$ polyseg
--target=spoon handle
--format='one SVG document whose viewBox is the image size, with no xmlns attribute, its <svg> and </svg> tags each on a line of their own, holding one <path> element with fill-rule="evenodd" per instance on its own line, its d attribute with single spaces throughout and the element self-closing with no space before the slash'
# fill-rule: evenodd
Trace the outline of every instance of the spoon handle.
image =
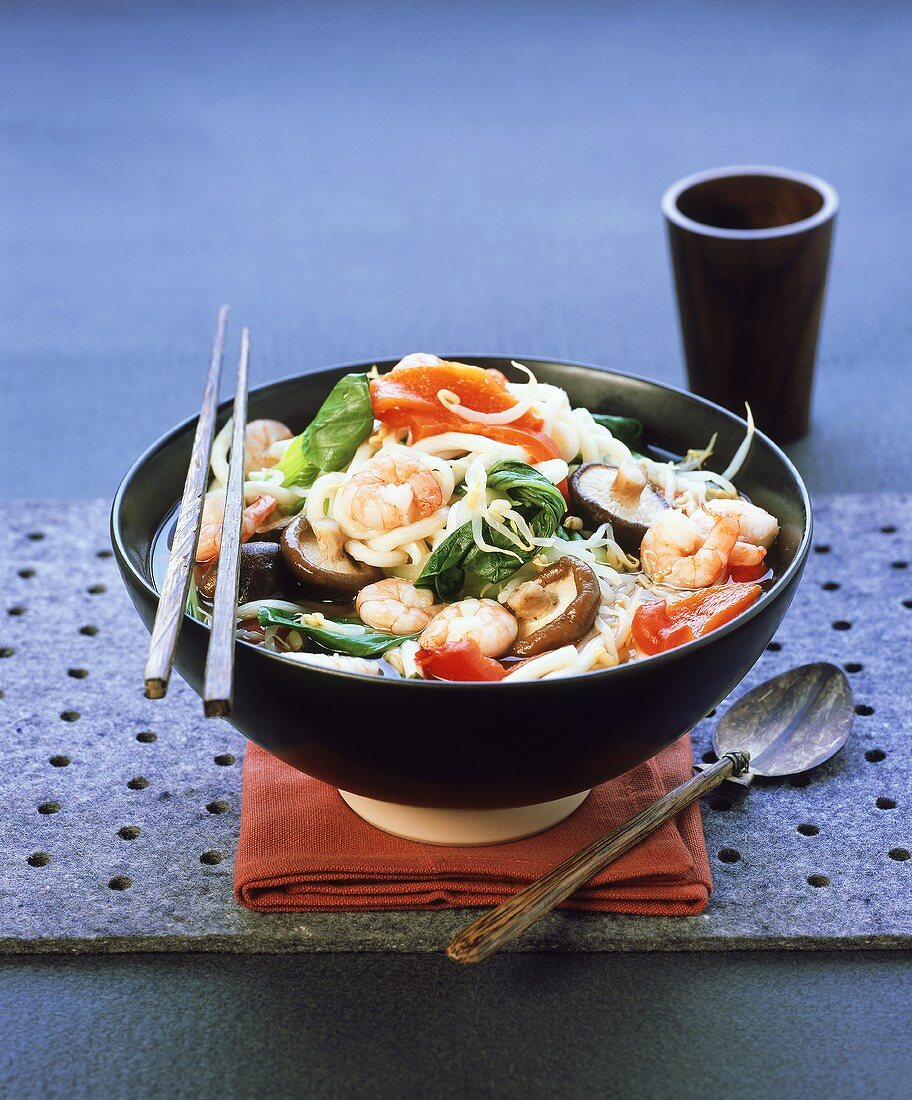
<svg viewBox="0 0 912 1100">
<path fill-rule="evenodd" d="M 739 775 L 748 769 L 749 754 L 733 750 L 724 755 L 714 764 L 639 812 L 627 822 L 573 855 L 544 876 L 462 929 L 450 942 L 446 954 L 454 961 L 464 963 L 479 962 L 504 946 L 580 888 L 600 870 L 639 842 L 663 823 L 730 777 Z"/>
</svg>

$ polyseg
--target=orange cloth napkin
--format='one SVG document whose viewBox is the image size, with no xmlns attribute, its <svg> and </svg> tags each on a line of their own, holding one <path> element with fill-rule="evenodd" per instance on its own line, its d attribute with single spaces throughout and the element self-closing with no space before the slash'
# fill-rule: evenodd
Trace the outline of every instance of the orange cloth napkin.
<svg viewBox="0 0 912 1100">
<path fill-rule="evenodd" d="M 235 870 L 235 894 L 240 904 L 261 912 L 278 912 L 435 909 L 492 905 L 500 902 L 692 775 L 692 747 L 687 734 L 650 761 L 594 789 L 588 800 L 565 821 L 544 833 L 515 842 L 479 847 L 438 847 L 405 840 L 382 832 L 362 821 L 343 801 L 335 789 L 288 766 L 252 743 L 248 744 L 244 766 L 240 837 Z M 643 915 L 692 915 L 705 909 L 712 884 L 698 805 L 693 804 L 607 868 L 566 902 L 568 908 Z"/>
</svg>

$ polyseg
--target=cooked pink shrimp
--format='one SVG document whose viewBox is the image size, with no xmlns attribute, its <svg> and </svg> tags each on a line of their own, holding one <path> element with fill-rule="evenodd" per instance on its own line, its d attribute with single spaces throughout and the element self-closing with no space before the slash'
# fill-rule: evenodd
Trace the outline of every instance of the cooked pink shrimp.
<svg viewBox="0 0 912 1100">
<path fill-rule="evenodd" d="M 424 630 L 433 617 L 436 610 L 433 606 L 433 593 L 427 589 L 419 589 L 402 579 L 390 577 L 364 587 L 358 594 L 355 605 L 357 613 L 365 623 L 375 629 L 397 635 L 413 634 Z"/>
<path fill-rule="evenodd" d="M 738 539 L 738 521 L 731 517 L 722 517 L 715 522 L 708 534 L 704 534 L 696 522 L 679 511 L 668 509 L 646 532 L 641 543 L 641 559 L 644 572 L 653 579 L 688 588 L 700 588 L 710 586 L 719 580 L 730 561 L 732 552 Z"/>
<path fill-rule="evenodd" d="M 196 551 L 196 562 L 201 563 L 209 563 L 218 557 L 220 547 L 222 523 L 224 515 L 225 489 L 221 488 L 208 492 L 204 499 L 201 529 Z M 241 541 L 246 542 L 256 533 L 263 522 L 276 508 L 277 502 L 272 496 L 263 495 L 244 508 L 241 521 Z"/>
<path fill-rule="evenodd" d="M 706 502 L 703 506 L 703 510 L 715 519 L 731 516 L 739 521 L 739 539 L 768 549 L 779 534 L 779 524 L 775 517 L 762 508 L 747 501 L 739 499 L 717 499 Z"/>
<path fill-rule="evenodd" d="M 244 465 L 245 473 L 271 467 L 277 462 L 279 458 L 269 455 L 269 449 L 277 442 L 292 438 L 293 433 L 283 422 L 267 419 L 259 419 L 247 423 L 245 431 L 245 460 Z"/>
<path fill-rule="evenodd" d="M 766 549 L 743 541 L 738 540 L 729 555 L 729 564 L 736 566 L 755 566 L 760 564 L 766 556 Z"/>
<path fill-rule="evenodd" d="M 340 491 L 340 503 L 344 512 L 348 512 L 355 526 L 367 531 L 389 531 L 414 523 L 431 515 L 444 504 L 441 487 L 429 466 L 416 457 L 381 452 L 369 461 L 349 479 Z M 340 516 L 340 522 L 344 530 L 348 526 Z"/>
<path fill-rule="evenodd" d="M 732 551 L 729 560 L 732 565 L 757 565 L 764 559 L 767 550 L 778 536 L 779 526 L 775 517 L 758 506 L 743 500 L 717 499 L 706 503 L 692 517 L 704 534 L 708 533 L 720 518 L 730 517 L 738 521 L 739 527 L 738 541 Z"/>
<path fill-rule="evenodd" d="M 500 657 L 508 651 L 517 637 L 518 629 L 517 621 L 507 609 L 494 600 L 469 598 L 445 607 L 434 616 L 419 638 L 419 644 L 422 649 L 430 650 L 437 649 L 448 643 L 453 643 L 468 639 L 475 642 L 486 657 Z"/>
</svg>

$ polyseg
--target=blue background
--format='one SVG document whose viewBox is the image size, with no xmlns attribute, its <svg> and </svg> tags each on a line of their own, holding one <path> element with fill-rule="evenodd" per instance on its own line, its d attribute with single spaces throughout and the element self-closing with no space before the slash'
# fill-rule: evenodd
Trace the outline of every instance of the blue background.
<svg viewBox="0 0 912 1100">
<path fill-rule="evenodd" d="M 812 436 L 793 450 L 814 491 L 905 487 L 912 474 L 912 456 L 904 445 L 912 390 L 909 274 L 912 124 L 909 13 L 905 5 L 767 3 L 584 3 L 6 4 L 0 12 L 0 433 L 4 455 L 1 488 L 5 496 L 110 495 L 132 458 L 168 426 L 197 409 L 215 310 L 223 299 L 253 332 L 253 382 L 339 361 L 447 349 L 567 357 L 683 383 L 682 359 L 659 199 L 668 183 L 699 168 L 746 162 L 780 164 L 813 172 L 833 181 L 843 197 L 823 332 Z"/>
</svg>

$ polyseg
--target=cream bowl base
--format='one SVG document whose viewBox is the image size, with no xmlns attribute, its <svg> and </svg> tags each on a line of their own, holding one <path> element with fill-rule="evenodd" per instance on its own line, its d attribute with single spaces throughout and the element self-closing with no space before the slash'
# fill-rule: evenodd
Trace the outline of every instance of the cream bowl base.
<svg viewBox="0 0 912 1100">
<path fill-rule="evenodd" d="M 463 810 L 418 807 L 386 802 L 340 790 L 341 797 L 359 817 L 381 830 L 403 838 L 429 844 L 452 846 L 471 846 L 495 844 L 516 840 L 547 830 L 565 819 L 581 805 L 589 794 L 588 790 L 551 801 L 525 806 L 501 809 Z"/>
</svg>

